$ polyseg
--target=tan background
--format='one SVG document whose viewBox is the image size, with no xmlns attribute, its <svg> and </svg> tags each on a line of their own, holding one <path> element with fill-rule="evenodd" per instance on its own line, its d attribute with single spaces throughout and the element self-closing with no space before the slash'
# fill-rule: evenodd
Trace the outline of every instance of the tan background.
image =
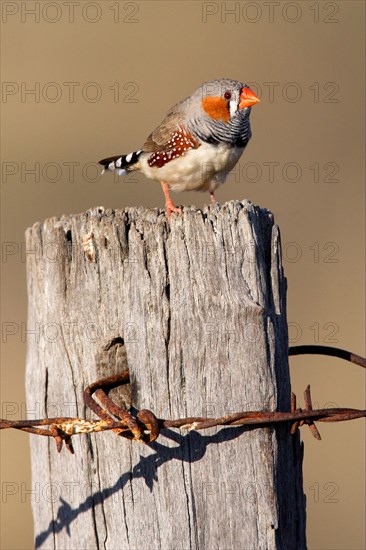
<svg viewBox="0 0 366 550">
<path fill-rule="evenodd" d="M 2 99 L 3 163 L 3 170 L 16 169 L 16 175 L 3 174 L 2 190 L 2 259 L 2 315 L 1 416 L 25 417 L 24 376 L 25 352 L 26 290 L 24 258 L 20 252 L 25 229 L 36 221 L 97 206 L 120 208 L 130 205 L 163 206 L 163 196 L 158 184 L 138 175 L 124 183 L 108 175 L 93 183 L 94 169 L 86 164 L 108 155 L 129 152 L 137 149 L 173 103 L 189 94 L 203 81 L 224 76 L 255 83 L 263 101 L 252 110 L 253 138 L 236 172 L 217 194 L 219 201 L 246 198 L 273 211 L 282 233 L 284 265 L 288 281 L 288 316 L 292 343 L 322 343 L 364 354 L 364 102 L 364 2 L 280 2 L 270 8 L 268 3 L 250 2 L 76 2 L 73 21 L 68 7 L 61 1 L 57 11 L 54 2 L 2 2 L 2 80 L 6 83 Z M 364 545 L 364 423 L 358 420 L 351 423 L 320 425 L 323 442 L 316 442 L 304 428 L 301 433 L 305 443 L 304 484 L 308 502 L 308 544 L 311 549 L 363 549 Z M 36 490 L 34 498 L 42 498 L 39 489 L 32 487 L 27 436 L 20 433 L 1 433 L 1 549 L 32 548 L 33 540 L 29 490 Z M 319 405 L 364 407 L 364 379 L 361 369 L 334 359 L 311 357 L 291 360 L 292 385 L 300 402 L 305 385 L 311 383 L 313 399 Z M 196 192 L 172 196 L 178 204 L 203 205 L 209 198 Z M 40 178 L 25 172 L 39 162 Z M 38 22 L 23 7 L 39 9 Z M 77 162 L 74 179 L 68 173 L 69 162 Z M 278 163 L 271 182 L 268 166 L 271 162 Z M 38 97 L 23 92 L 39 85 Z M 96 88 L 101 94 L 99 101 L 92 101 Z M 76 83 L 72 99 L 70 82 Z M 118 81 L 120 97 L 115 96 Z"/>
</svg>

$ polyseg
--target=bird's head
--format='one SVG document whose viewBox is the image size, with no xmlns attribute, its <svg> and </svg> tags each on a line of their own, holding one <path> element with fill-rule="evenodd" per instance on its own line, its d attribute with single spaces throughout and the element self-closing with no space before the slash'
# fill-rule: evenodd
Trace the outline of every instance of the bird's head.
<svg viewBox="0 0 366 550">
<path fill-rule="evenodd" d="M 239 113 L 250 110 L 250 107 L 261 101 L 248 86 L 240 82 L 229 79 L 221 79 L 204 83 L 193 95 L 195 99 L 196 104 L 201 110 L 205 116 L 218 121 L 225 122 L 229 122 Z"/>
</svg>

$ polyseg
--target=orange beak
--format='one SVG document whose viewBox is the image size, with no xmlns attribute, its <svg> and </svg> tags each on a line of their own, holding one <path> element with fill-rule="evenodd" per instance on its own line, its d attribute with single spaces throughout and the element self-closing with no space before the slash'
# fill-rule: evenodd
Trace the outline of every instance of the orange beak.
<svg viewBox="0 0 366 550">
<path fill-rule="evenodd" d="M 239 109 L 250 107 L 259 102 L 260 102 L 260 100 L 254 93 L 251 89 L 247 87 L 243 87 L 240 96 Z"/>
</svg>

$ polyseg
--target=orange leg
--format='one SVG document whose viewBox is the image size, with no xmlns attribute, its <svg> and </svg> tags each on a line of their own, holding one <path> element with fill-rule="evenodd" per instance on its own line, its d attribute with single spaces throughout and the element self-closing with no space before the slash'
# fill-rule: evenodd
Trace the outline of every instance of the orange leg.
<svg viewBox="0 0 366 550">
<path fill-rule="evenodd" d="M 214 192 L 210 192 L 211 202 L 213 204 L 217 204 L 217 200 L 215 196 Z"/>
<path fill-rule="evenodd" d="M 182 213 L 182 209 L 175 207 L 173 203 L 171 197 L 170 199 L 168 184 L 165 182 L 161 182 L 161 184 L 165 197 L 166 201 L 165 204 L 167 212 L 167 216 L 169 220 L 171 213 L 171 212 Z"/>
</svg>

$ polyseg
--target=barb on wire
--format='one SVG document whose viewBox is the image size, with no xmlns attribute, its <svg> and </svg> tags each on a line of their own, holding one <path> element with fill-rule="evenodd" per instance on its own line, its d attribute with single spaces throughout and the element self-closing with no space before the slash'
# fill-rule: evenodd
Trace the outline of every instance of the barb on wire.
<svg viewBox="0 0 366 550">
<path fill-rule="evenodd" d="M 109 390 L 130 382 L 129 370 L 125 370 L 119 374 L 102 379 L 88 386 L 85 390 L 83 395 L 85 404 L 98 416 L 100 420 L 87 420 L 79 418 L 62 417 L 20 421 L 0 420 L 0 429 L 12 428 L 43 436 L 54 437 L 57 449 L 60 453 L 63 443 L 70 452 L 74 453 L 71 438 L 74 435 L 112 430 L 117 434 L 127 438 L 149 444 L 158 438 L 161 429 L 174 428 L 179 428 L 191 430 L 200 430 L 222 426 L 268 426 L 280 423 L 289 423 L 292 435 L 301 425 L 308 425 L 313 436 L 320 441 L 321 437 L 314 420 L 322 422 L 337 422 L 366 417 L 366 410 L 346 408 L 320 409 L 313 410 L 309 385 L 304 392 L 305 410 L 297 407 L 295 393 L 291 397 L 291 412 L 269 411 L 246 411 L 228 415 L 218 418 L 190 417 L 173 420 L 159 419 L 150 410 L 140 410 L 135 417 L 128 411 L 117 405 L 108 395 Z M 289 355 L 310 354 L 319 354 L 339 357 L 366 368 L 366 359 L 347 351 L 329 347 L 312 345 L 310 346 L 297 346 L 289 349 Z M 103 408 L 94 400 L 93 395 L 98 398 Z M 39 427 L 48 425 L 48 429 Z"/>
</svg>

